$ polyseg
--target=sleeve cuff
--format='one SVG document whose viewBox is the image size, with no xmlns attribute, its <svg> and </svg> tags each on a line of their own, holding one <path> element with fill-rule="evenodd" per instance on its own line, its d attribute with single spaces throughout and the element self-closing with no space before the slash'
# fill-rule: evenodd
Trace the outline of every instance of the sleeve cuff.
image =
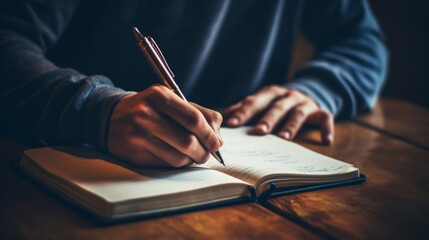
<svg viewBox="0 0 429 240">
<path fill-rule="evenodd" d="M 84 125 L 85 133 L 85 141 L 92 146 L 106 152 L 108 151 L 107 146 L 107 140 L 109 127 L 110 123 L 110 119 L 113 111 L 116 105 L 122 97 L 130 94 L 130 92 L 126 92 L 121 89 L 117 88 L 113 88 L 108 86 L 96 90 L 98 91 L 93 95 L 88 103 L 88 110 L 85 115 L 85 121 Z"/>
</svg>

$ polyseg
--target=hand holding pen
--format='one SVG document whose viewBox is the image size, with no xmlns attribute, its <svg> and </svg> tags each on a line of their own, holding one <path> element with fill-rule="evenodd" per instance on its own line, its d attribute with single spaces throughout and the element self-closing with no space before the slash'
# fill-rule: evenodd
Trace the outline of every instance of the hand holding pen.
<svg viewBox="0 0 429 240">
<path fill-rule="evenodd" d="M 144 54 L 159 78 L 163 84 L 174 92 L 182 99 L 187 103 L 187 100 L 174 80 L 174 74 L 171 70 L 161 51 L 154 40 L 150 37 L 144 37 L 135 26 L 133 29 L 139 47 L 143 54 Z M 223 165 L 225 165 L 220 153 L 217 151 L 211 154 Z"/>
<path fill-rule="evenodd" d="M 218 151 L 223 142 L 219 135 L 220 126 L 222 122 L 222 116 L 217 112 L 185 101 L 168 87 L 159 85 L 154 85 L 141 92 L 128 95 L 124 97 L 118 102 L 113 110 L 110 122 L 107 139 L 108 151 L 116 156 L 139 166 L 150 167 L 181 167 L 196 163 L 205 163 L 210 156 L 210 152 L 214 153 Z"/>
</svg>

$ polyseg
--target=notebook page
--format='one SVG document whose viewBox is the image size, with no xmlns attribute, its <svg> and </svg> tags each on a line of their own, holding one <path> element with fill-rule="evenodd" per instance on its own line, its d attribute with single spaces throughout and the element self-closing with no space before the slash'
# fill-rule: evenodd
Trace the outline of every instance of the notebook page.
<svg viewBox="0 0 429 240">
<path fill-rule="evenodd" d="M 333 159 L 305 148 L 295 143 L 281 139 L 273 135 L 258 136 L 248 135 L 249 127 L 233 128 L 221 128 L 221 134 L 224 140 L 224 144 L 221 149 L 220 152 L 225 161 L 226 167 L 220 166 L 212 160 L 205 165 L 211 168 L 219 170 L 253 184 L 259 179 L 267 175 L 276 174 L 287 174 L 292 176 L 315 177 L 326 176 L 345 172 L 354 169 L 350 164 Z"/>
<path fill-rule="evenodd" d="M 144 170 L 136 168 L 131 169 L 112 163 L 113 159 L 107 156 L 92 151 L 75 148 L 62 148 L 56 149 L 48 147 L 39 149 L 27 150 L 25 154 L 36 164 L 51 174 L 66 181 L 70 184 L 98 195 L 109 202 L 117 202 L 127 200 L 150 197 L 194 190 L 227 183 L 243 183 L 242 181 L 217 171 L 210 169 L 191 167 L 173 170 L 165 169 L 160 169 Z"/>
</svg>

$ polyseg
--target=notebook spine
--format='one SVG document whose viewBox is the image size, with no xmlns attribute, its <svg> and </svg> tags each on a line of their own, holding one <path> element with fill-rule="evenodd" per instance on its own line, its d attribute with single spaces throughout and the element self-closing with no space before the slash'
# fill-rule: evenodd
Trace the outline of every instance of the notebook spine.
<svg viewBox="0 0 429 240">
<path fill-rule="evenodd" d="M 266 203 L 267 200 L 271 197 L 272 193 L 274 193 L 276 191 L 277 185 L 275 182 L 270 182 L 269 189 L 263 192 L 259 197 L 257 201 L 258 202 L 262 204 Z"/>
<path fill-rule="evenodd" d="M 256 202 L 258 201 L 257 192 L 256 194 L 256 189 L 252 186 L 248 186 L 248 188 L 250 195 L 251 200 Z"/>
</svg>

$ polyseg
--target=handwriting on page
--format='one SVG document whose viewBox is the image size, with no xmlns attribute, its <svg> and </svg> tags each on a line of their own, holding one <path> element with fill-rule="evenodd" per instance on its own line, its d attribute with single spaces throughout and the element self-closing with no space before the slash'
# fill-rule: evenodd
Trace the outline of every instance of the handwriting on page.
<svg viewBox="0 0 429 240">
<path fill-rule="evenodd" d="M 226 168 L 215 166 L 210 166 L 226 173 L 247 181 L 251 182 L 268 175 L 279 174 L 302 175 L 325 175 L 338 173 L 349 169 L 351 165 L 317 153 L 289 141 L 284 140 L 272 135 L 262 136 L 252 136 L 247 133 L 248 128 L 243 128 L 239 129 L 222 129 L 221 133 L 225 141 L 224 145 L 220 151 L 226 162 Z"/>
<path fill-rule="evenodd" d="M 336 172 L 343 169 L 343 166 L 339 165 L 341 166 L 334 166 L 330 168 L 326 167 L 307 166 L 298 167 L 298 170 L 303 173 L 320 173 L 318 172 L 325 173 Z"/>
<path fill-rule="evenodd" d="M 242 149 L 237 151 L 225 150 L 222 151 L 222 154 L 230 156 L 236 158 L 257 158 L 264 162 L 268 162 L 289 163 L 296 163 L 297 160 L 292 156 L 289 154 L 282 152 L 278 152 L 270 151 L 266 149 L 262 149 L 258 150 L 257 149 L 247 150 L 247 151 Z"/>
</svg>

